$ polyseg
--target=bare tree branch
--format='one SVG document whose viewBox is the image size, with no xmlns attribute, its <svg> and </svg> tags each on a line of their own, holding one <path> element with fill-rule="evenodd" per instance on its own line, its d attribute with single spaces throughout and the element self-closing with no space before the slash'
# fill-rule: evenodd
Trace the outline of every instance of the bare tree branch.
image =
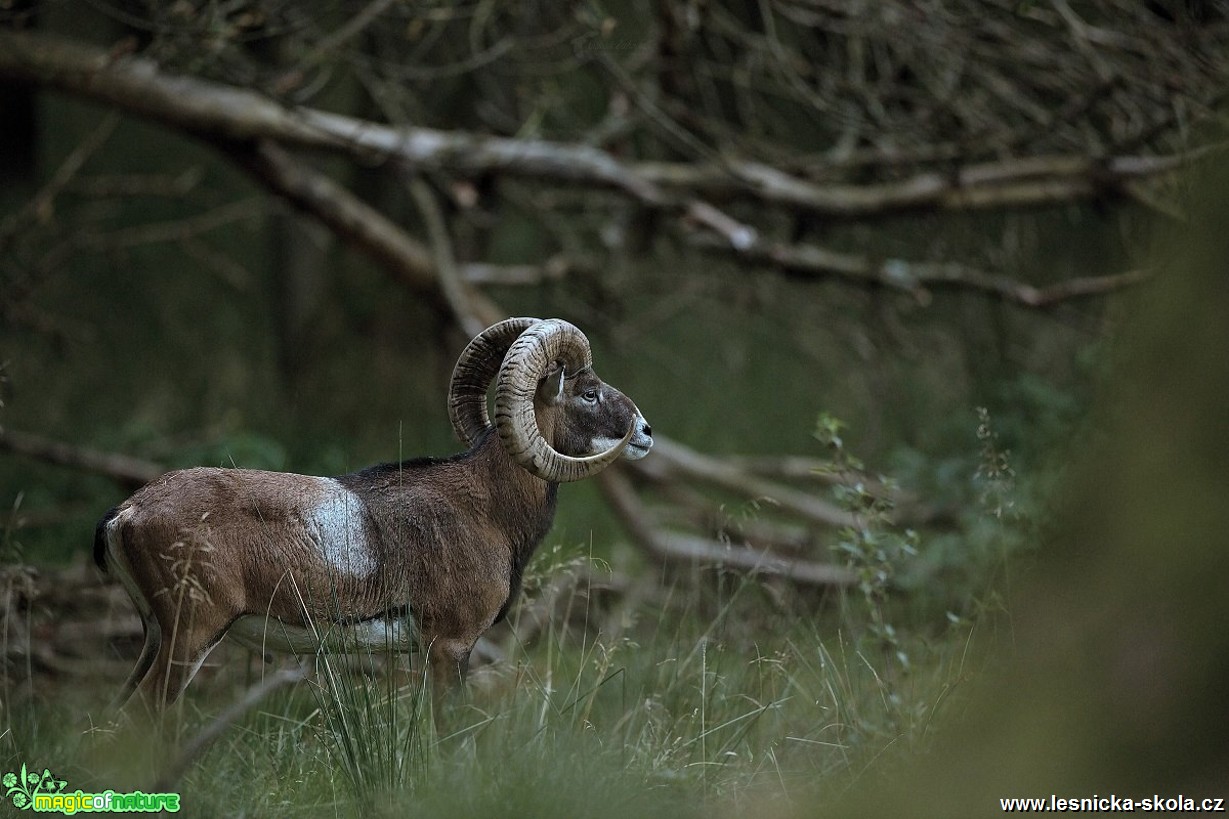
<svg viewBox="0 0 1229 819">
<path fill-rule="evenodd" d="M 1034 157 L 971 165 L 942 173 L 924 173 L 896 182 L 861 185 L 812 182 L 760 163 L 729 160 L 721 166 L 668 163 L 639 163 L 634 169 L 640 176 L 667 189 L 680 189 L 718 198 L 747 197 L 773 205 L 845 219 L 883 217 L 912 211 L 1009 209 L 1124 195 L 1127 182 L 1171 173 L 1226 147 L 1220 144 L 1178 156 L 1126 156 L 1103 159 L 1069 156 Z"/>
<path fill-rule="evenodd" d="M 439 292 L 434 263 L 428 250 L 410 237 L 389 219 L 327 176 L 298 161 L 271 141 L 262 140 L 249 148 L 235 146 L 227 154 L 269 189 L 303 211 L 319 219 L 344 241 L 362 250 L 388 269 L 397 280 L 414 292 L 430 294 Z"/>
<path fill-rule="evenodd" d="M 199 185 L 204 175 L 204 169 L 200 166 L 192 166 L 173 174 L 121 174 L 93 175 L 75 180 L 67 186 L 72 192 L 95 198 L 150 197 L 182 198 Z"/>
<path fill-rule="evenodd" d="M 445 294 L 443 281 L 430 251 L 408 235 L 398 225 L 326 175 L 299 161 L 270 141 L 262 140 L 252 147 L 235 146 L 227 153 L 268 188 L 304 212 L 317 218 L 340 238 L 370 257 L 390 272 L 395 279 L 413 291 L 435 299 L 451 311 L 456 305 Z M 506 317 L 498 307 L 478 293 L 471 293 L 461 312 L 454 314 L 459 322 L 472 324 L 472 315 L 485 326 Z"/>
<path fill-rule="evenodd" d="M 474 262 L 461 266 L 459 272 L 464 281 L 473 285 L 535 285 L 547 281 L 555 281 L 563 278 L 571 273 L 592 268 L 592 264 L 581 259 L 573 259 L 563 254 L 556 254 L 540 265 L 498 265 Z"/>
<path fill-rule="evenodd" d="M 1148 279 L 1151 274 L 1143 269 L 1102 276 L 1074 278 L 1047 286 L 1037 286 L 958 263 L 912 261 L 901 259 L 878 259 L 835 251 L 813 245 L 788 244 L 783 242 L 757 241 L 740 248 L 706 234 L 697 233 L 688 237 L 688 242 L 697 248 L 724 253 L 732 253 L 741 261 L 773 267 L 790 273 L 816 277 L 831 276 L 861 284 L 877 285 L 907 293 L 926 303 L 933 289 L 959 289 L 979 291 L 1028 308 L 1044 309 L 1074 299 L 1105 295 L 1137 284 Z"/>
<path fill-rule="evenodd" d="M 62 39 L 25 33 L 0 32 L 0 79 L 48 87 L 82 96 L 207 138 L 240 141 L 268 138 L 286 146 L 347 153 L 375 161 L 396 159 L 418 169 L 432 168 L 466 174 L 491 172 L 611 188 L 653 208 L 686 209 L 694 196 L 748 198 L 778 206 L 843 218 L 884 216 L 911 210 L 1000 208 L 1074 201 L 1119 194 L 1127 181 L 1170 173 L 1192 160 L 1188 154 L 1159 157 L 1115 157 L 1099 160 L 1082 157 L 1044 157 L 976 165 L 944 174 L 926 173 L 904 181 L 863 186 L 813 182 L 757 162 L 732 160 L 702 165 L 621 161 L 609 153 L 591 146 L 534 139 L 513 139 L 417 127 L 393 127 L 309 108 L 289 108 L 257 93 L 162 71 L 154 61 L 135 57 L 115 58 L 102 49 Z"/>
<path fill-rule="evenodd" d="M 311 214 L 390 270 L 398 281 L 445 304 L 467 330 L 502 317 L 499 309 L 465 286 L 461 272 L 448 265 L 446 237 L 416 194 L 432 239 L 433 253 L 406 235 L 402 229 L 328 177 L 292 159 L 280 146 L 291 145 L 344 152 L 379 161 L 394 159 L 410 168 L 432 167 L 459 172 L 496 171 L 612 187 L 649 207 L 673 211 L 700 229 L 688 241 L 702 249 L 734 253 L 742 261 L 769 265 L 795 274 L 836 276 L 859 285 L 886 286 L 928 300 L 930 290 L 959 288 L 980 291 L 1026 307 L 1045 308 L 1070 299 L 1101 295 L 1135 284 L 1147 276 L 1141 272 L 1077 279 L 1042 288 L 956 263 L 883 260 L 763 239 L 756 230 L 692 195 L 752 197 L 772 204 L 844 217 L 878 215 L 916 208 L 967 208 L 1004 207 L 1083 199 L 1112 192 L 1139 199 L 1137 180 L 1176 170 L 1192 156 L 1110 158 L 1103 161 L 1080 157 L 1042 157 L 972 165 L 948 174 L 924 174 L 900 182 L 862 186 L 816 184 L 756 162 L 728 160 L 722 166 L 623 162 L 603 151 L 584 145 L 489 137 L 419 128 L 394 128 L 306 108 L 287 108 L 258 94 L 163 72 L 152 62 L 138 58 L 112 59 L 103 51 L 78 44 L 34 35 L 0 32 L 0 78 L 39 83 L 108 102 L 230 147 L 227 153 L 270 189 Z"/>
</svg>

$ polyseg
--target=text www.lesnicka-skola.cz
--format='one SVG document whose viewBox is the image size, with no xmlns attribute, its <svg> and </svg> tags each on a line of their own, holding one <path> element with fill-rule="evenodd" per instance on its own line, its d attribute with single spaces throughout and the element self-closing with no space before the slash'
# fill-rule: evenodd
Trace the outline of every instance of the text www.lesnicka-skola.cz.
<svg viewBox="0 0 1229 819">
<path fill-rule="evenodd" d="M 1089 797 L 1063 797 L 1052 794 L 1048 797 L 1033 797 L 1029 798 L 1013 797 L 999 799 L 1003 812 L 1193 812 L 1226 812 L 1226 799 L 1218 797 L 1199 798 L 1184 796 L 1164 797 L 1157 795 L 1140 798 L 1093 795 Z"/>
</svg>

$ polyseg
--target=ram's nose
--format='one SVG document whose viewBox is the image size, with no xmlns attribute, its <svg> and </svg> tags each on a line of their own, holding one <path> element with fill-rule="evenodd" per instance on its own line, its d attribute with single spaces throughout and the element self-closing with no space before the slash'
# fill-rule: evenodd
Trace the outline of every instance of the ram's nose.
<svg viewBox="0 0 1229 819">
<path fill-rule="evenodd" d="M 624 450 L 624 457 L 629 460 L 637 460 L 646 456 L 653 445 L 652 428 L 643 417 L 638 417 L 636 424 L 636 432 L 630 440 Z"/>
</svg>

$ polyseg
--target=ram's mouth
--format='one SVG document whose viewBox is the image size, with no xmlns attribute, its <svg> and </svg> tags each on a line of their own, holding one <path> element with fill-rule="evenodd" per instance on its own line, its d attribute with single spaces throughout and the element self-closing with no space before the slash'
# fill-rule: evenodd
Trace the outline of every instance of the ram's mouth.
<svg viewBox="0 0 1229 819">
<path fill-rule="evenodd" d="M 623 456 L 628 460 L 637 460 L 646 456 L 649 452 L 652 446 L 652 440 L 651 438 L 644 442 L 629 442 L 624 449 Z"/>
</svg>

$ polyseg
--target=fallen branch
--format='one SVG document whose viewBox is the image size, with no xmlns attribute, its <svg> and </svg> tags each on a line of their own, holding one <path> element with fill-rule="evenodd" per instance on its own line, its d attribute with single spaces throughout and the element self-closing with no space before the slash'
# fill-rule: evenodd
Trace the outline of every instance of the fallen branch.
<svg viewBox="0 0 1229 819">
<path fill-rule="evenodd" d="M 757 548 L 771 550 L 781 554 L 799 556 L 814 550 L 818 544 L 815 530 L 804 524 L 790 524 L 778 522 L 756 515 L 734 517 L 723 507 L 695 489 L 680 483 L 653 484 L 653 496 L 666 501 L 671 505 L 657 511 L 662 524 L 671 525 L 677 522 L 698 529 L 709 537 L 723 543 L 733 541 Z"/>
<path fill-rule="evenodd" d="M 902 490 L 884 485 L 879 479 L 866 472 L 845 467 L 838 471 L 833 462 L 822 458 L 787 455 L 725 455 L 720 458 L 731 466 L 754 475 L 782 480 L 812 481 L 827 485 L 859 483 L 869 492 L 877 497 L 891 498 L 896 502 L 901 500 Z"/>
<path fill-rule="evenodd" d="M 663 436 L 654 436 L 653 458 L 630 464 L 630 468 L 654 480 L 665 480 L 680 475 L 692 480 L 721 488 L 754 499 L 763 499 L 814 523 L 832 527 L 856 526 L 858 522 L 855 516 L 827 501 L 804 492 L 749 474 L 718 458 L 702 454 Z"/>
<path fill-rule="evenodd" d="M 166 470 L 158 464 L 135 457 L 71 445 L 28 433 L 11 430 L 0 431 L 0 449 L 53 464 L 102 475 L 112 479 L 130 489 L 138 488 L 164 474 Z"/>
<path fill-rule="evenodd" d="M 691 535 L 661 530 L 651 525 L 649 511 L 640 500 L 629 480 L 616 469 L 608 469 L 597 476 L 598 485 L 611 507 L 632 536 L 633 542 L 655 561 L 666 563 L 709 563 L 749 572 L 779 576 L 803 584 L 824 586 L 849 585 L 857 581 L 854 573 L 840 566 L 785 557 L 769 551 L 723 543 Z"/>
<path fill-rule="evenodd" d="M 785 557 L 766 550 L 737 546 L 677 532 L 662 532 L 654 547 L 668 559 L 682 562 L 707 563 L 750 572 L 779 576 L 795 582 L 816 586 L 851 585 L 857 582 L 857 576 L 845 567 Z"/>
<path fill-rule="evenodd" d="M 160 774 L 152 789 L 156 792 L 170 791 L 194 761 L 231 725 L 275 691 L 303 680 L 306 674 L 301 667 L 281 669 L 247 690 L 242 698 L 233 703 L 223 712 L 215 718 L 183 747 Z"/>
<path fill-rule="evenodd" d="M 508 625 L 509 635 L 504 642 L 502 651 L 504 655 L 511 654 L 515 645 L 526 645 L 536 638 L 556 616 L 561 600 L 569 600 L 568 611 L 572 610 L 571 602 L 578 594 L 584 599 L 591 599 L 593 590 L 624 595 L 633 584 L 624 576 L 594 570 L 589 563 L 580 565 L 573 565 L 556 574 L 546 585 L 530 597 L 523 597 Z M 582 604 L 582 608 L 588 615 L 589 609 Z"/>
<path fill-rule="evenodd" d="M 67 245 L 85 250 L 99 250 L 129 248 L 152 244 L 180 242 L 185 243 L 195 238 L 236 224 L 249 223 L 268 211 L 268 201 L 263 197 L 252 197 L 235 201 L 182 219 L 162 220 L 129 226 L 108 231 L 84 230 L 67 237 Z"/>
<path fill-rule="evenodd" d="M 1134 196 L 1126 183 L 1171 172 L 1220 146 L 1168 157 L 1120 157 L 1097 160 L 1080 157 L 1039 157 L 976 165 L 944 174 L 932 173 L 884 185 L 856 186 L 813 183 L 759 163 L 724 159 L 719 167 L 625 162 L 593 146 L 537 140 L 503 138 L 423 128 L 389 126 L 302 107 L 291 108 L 253 92 L 165 72 L 150 59 L 115 56 L 86 44 L 28 33 L 0 32 L 0 79 L 60 89 L 175 127 L 218 145 L 272 191 L 321 221 L 338 235 L 386 267 L 401 282 L 447 307 L 464 327 L 488 324 L 503 317 L 497 306 L 466 288 L 460 271 L 448 266 L 439 225 L 432 230 L 434 254 L 344 187 L 289 157 L 286 146 L 341 152 L 371 163 L 394 161 L 415 171 L 434 169 L 466 174 L 502 173 L 611 188 L 652 209 L 666 210 L 699 228 L 689 239 L 700 249 L 732 253 L 740 260 L 809 276 L 834 276 L 865 286 L 886 286 L 926 300 L 934 288 L 959 288 L 980 291 L 1023 306 L 1043 309 L 1071 299 L 1107 294 L 1144 280 L 1144 271 L 1074 279 L 1043 288 L 957 264 L 876 259 L 809 246 L 773 242 L 697 196 L 735 196 L 842 217 L 865 217 L 922 208 L 975 209 L 1082 200 L 1108 193 Z"/>
</svg>

